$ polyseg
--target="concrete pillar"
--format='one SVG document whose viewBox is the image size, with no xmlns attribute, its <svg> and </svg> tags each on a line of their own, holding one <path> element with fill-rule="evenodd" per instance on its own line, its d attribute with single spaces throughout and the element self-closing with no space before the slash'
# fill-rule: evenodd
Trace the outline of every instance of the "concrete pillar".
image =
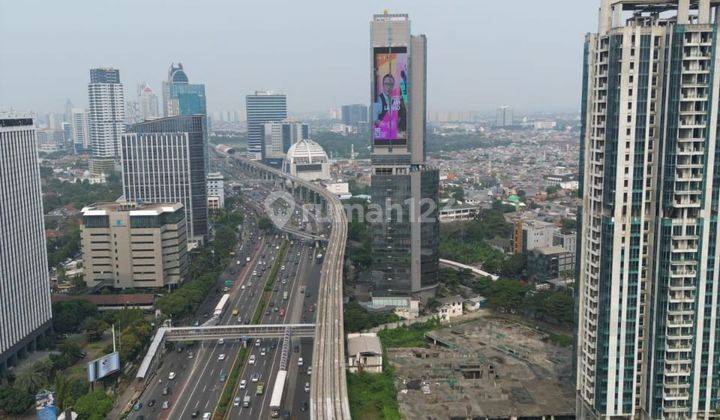
<svg viewBox="0 0 720 420">
<path fill-rule="evenodd" d="M 677 20 L 678 24 L 688 24 L 689 22 L 690 0 L 679 0 L 678 5 L 678 13 Z"/>
<path fill-rule="evenodd" d="M 700 0 L 698 5 L 699 9 L 699 24 L 710 24 L 710 0 Z"/>
</svg>

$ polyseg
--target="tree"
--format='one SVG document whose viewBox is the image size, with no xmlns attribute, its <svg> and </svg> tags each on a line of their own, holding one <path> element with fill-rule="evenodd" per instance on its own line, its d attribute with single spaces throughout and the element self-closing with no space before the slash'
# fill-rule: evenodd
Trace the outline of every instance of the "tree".
<svg viewBox="0 0 720 420">
<path fill-rule="evenodd" d="M 548 186 L 545 190 L 548 196 L 553 196 L 557 194 L 560 190 L 560 187 L 558 186 Z"/>
<path fill-rule="evenodd" d="M 523 272 L 526 266 L 527 258 L 525 254 L 513 254 L 508 258 L 503 261 L 500 272 L 503 276 L 511 277 L 515 277 L 520 276 Z"/>
<path fill-rule="evenodd" d="M 93 342 L 100 341 L 103 337 L 104 332 L 110 327 L 105 321 L 92 317 L 89 318 L 86 318 L 83 324 L 83 328 L 85 331 L 86 337 L 89 342 Z"/>
<path fill-rule="evenodd" d="M 488 303 L 490 307 L 515 313 L 523 308 L 526 295 L 530 289 L 530 287 L 516 280 L 501 279 L 491 283 L 488 287 L 486 295 Z"/>
<path fill-rule="evenodd" d="M 103 420 L 107 414 L 112 409 L 113 401 L 103 390 L 97 390 L 86 394 L 77 399 L 74 408 L 81 420 Z"/>
<path fill-rule="evenodd" d="M 18 416 L 23 414 L 28 411 L 35 401 L 32 395 L 16 388 L 5 387 L 0 389 L 0 412 L 13 416 Z"/>
<path fill-rule="evenodd" d="M 84 320 L 88 317 L 97 315 L 97 308 L 95 304 L 82 300 L 74 300 L 72 301 L 63 301 L 53 303 L 53 326 L 56 332 L 61 334 L 78 332 Z"/>
<path fill-rule="evenodd" d="M 273 226 L 273 225 L 270 219 L 266 217 L 261 217 L 258 221 L 258 227 L 263 230 L 270 230 Z"/>
<path fill-rule="evenodd" d="M 68 407 L 74 406 L 75 402 L 88 391 L 88 385 L 85 381 L 77 379 L 70 379 L 64 375 L 56 375 L 53 387 L 55 391 L 55 396 L 59 409 L 63 410 Z"/>
<path fill-rule="evenodd" d="M 46 378 L 44 377 L 38 372 L 33 369 L 27 369 L 19 374 L 15 380 L 14 387 L 20 390 L 29 394 L 33 394 L 41 387 L 45 384 Z"/>
</svg>

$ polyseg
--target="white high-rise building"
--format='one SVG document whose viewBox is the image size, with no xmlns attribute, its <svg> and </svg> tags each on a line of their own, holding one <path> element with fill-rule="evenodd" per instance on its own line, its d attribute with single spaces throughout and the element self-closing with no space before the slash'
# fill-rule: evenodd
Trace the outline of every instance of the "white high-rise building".
<svg viewBox="0 0 720 420">
<path fill-rule="evenodd" d="M 720 148 L 718 144 L 720 81 L 720 57 L 717 40 L 720 0 L 601 0 L 598 33 L 588 34 L 585 41 L 582 107 L 580 194 L 583 199 L 578 235 L 577 324 L 576 366 L 577 418 L 628 419 L 682 419 L 714 418 L 720 408 L 720 258 L 718 214 L 720 210 Z"/>
<path fill-rule="evenodd" d="M 31 118 L 8 118 L 0 116 L 0 213 L 0 372 L 15 364 L 18 355 L 35 348 L 37 338 L 45 334 L 51 327 L 51 311 L 50 288 L 44 226 L 41 186 L 35 128 Z"/>
<path fill-rule="evenodd" d="M 287 118 L 287 97 L 283 94 L 278 94 L 268 91 L 256 91 L 254 95 L 246 95 L 246 110 L 248 137 L 248 150 L 247 155 L 250 160 L 262 160 L 265 156 L 263 137 L 263 127 L 264 123 L 274 121 L 281 121 Z"/>
<path fill-rule="evenodd" d="M 218 172 L 214 172 L 212 173 L 208 173 L 207 178 L 207 188 L 208 210 L 218 210 L 224 208 L 225 204 L 224 181 L 224 176 Z"/>
<path fill-rule="evenodd" d="M 74 148 L 76 152 L 87 151 L 90 147 L 90 141 L 87 111 L 81 108 L 73 108 L 71 112 L 72 136 Z"/>
<path fill-rule="evenodd" d="M 138 100 L 140 108 L 140 115 L 142 120 L 147 120 L 161 117 L 160 116 L 159 103 L 158 97 L 147 83 L 144 83 L 138 86 Z"/>
<path fill-rule="evenodd" d="M 124 131 L 125 109 L 123 86 L 120 82 L 119 70 L 110 68 L 95 68 L 90 70 L 90 82 L 88 86 L 89 98 L 89 108 L 88 121 L 93 159 L 91 163 L 91 170 L 95 173 L 107 173 L 113 170 L 115 161 L 118 160 L 120 139 Z"/>
</svg>

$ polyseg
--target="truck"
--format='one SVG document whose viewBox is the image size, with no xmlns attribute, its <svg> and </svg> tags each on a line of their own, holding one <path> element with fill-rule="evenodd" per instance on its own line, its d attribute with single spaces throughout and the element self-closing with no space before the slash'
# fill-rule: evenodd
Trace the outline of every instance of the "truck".
<svg viewBox="0 0 720 420">
<path fill-rule="evenodd" d="M 242 406 L 245 408 L 250 407 L 251 398 L 250 395 L 245 395 L 243 399 L 243 401 Z"/>
<path fill-rule="evenodd" d="M 285 291 L 283 294 L 283 300 L 287 300 L 289 295 L 288 296 L 288 291 Z"/>
<path fill-rule="evenodd" d="M 259 382 L 256 388 L 256 395 L 260 396 L 263 395 L 264 391 L 264 382 Z"/>
</svg>

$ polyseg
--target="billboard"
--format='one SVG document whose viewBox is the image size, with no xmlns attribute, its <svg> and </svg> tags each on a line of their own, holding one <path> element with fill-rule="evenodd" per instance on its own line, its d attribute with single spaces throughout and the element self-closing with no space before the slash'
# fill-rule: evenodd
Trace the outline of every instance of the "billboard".
<svg viewBox="0 0 720 420">
<path fill-rule="evenodd" d="M 88 363 L 87 367 L 88 379 L 90 383 L 109 375 L 119 370 L 120 369 L 119 352 L 114 352 L 109 354 Z"/>
<path fill-rule="evenodd" d="M 374 87 L 373 91 L 374 97 L 372 114 L 373 134 L 374 145 L 403 145 L 407 143 L 407 116 L 408 94 L 408 56 L 406 47 L 378 47 L 373 50 L 374 58 L 373 62 L 374 74 L 373 81 Z"/>
<path fill-rule="evenodd" d="M 57 417 L 57 406 L 56 408 L 54 393 L 51 391 L 46 390 L 42 390 L 37 393 L 35 397 L 36 405 L 36 420 L 55 420 Z"/>
</svg>

